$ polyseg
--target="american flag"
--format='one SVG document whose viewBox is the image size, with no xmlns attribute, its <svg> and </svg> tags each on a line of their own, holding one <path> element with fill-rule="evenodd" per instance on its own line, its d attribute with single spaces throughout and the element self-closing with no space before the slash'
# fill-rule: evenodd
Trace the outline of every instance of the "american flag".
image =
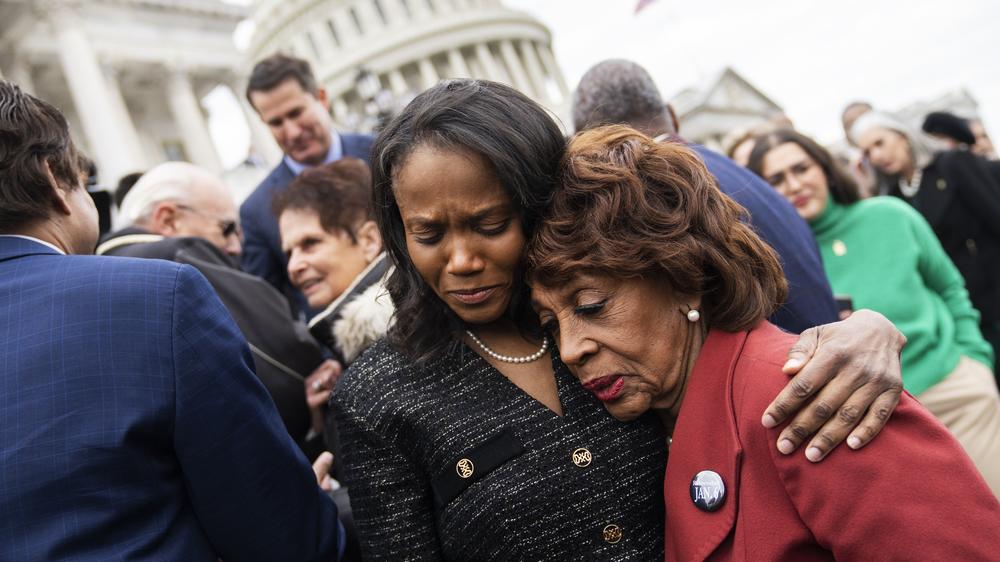
<svg viewBox="0 0 1000 562">
<path fill-rule="evenodd" d="M 656 0 L 638 0 L 635 9 L 634 13 L 637 14 L 643 9 L 651 4 Z"/>
</svg>

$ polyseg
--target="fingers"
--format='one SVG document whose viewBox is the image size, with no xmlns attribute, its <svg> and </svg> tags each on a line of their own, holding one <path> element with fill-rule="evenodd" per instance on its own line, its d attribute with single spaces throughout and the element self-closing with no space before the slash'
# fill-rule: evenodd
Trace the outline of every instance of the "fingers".
<svg viewBox="0 0 1000 562">
<path fill-rule="evenodd" d="M 329 478 L 328 474 L 333 462 L 333 455 L 329 452 L 325 451 L 313 462 L 312 467 L 317 480 L 318 485 L 322 486 L 325 478 Z"/>
<path fill-rule="evenodd" d="M 867 413 L 856 428 L 851 433 L 847 440 L 848 446 L 855 450 L 865 446 L 875 437 L 888 422 L 901 397 L 901 388 L 894 388 L 881 394 L 869 408 Z"/>
<path fill-rule="evenodd" d="M 332 394 L 332 389 L 325 389 L 327 390 L 313 391 L 307 391 L 307 403 L 310 409 L 319 409 L 323 408 L 327 405 Z"/>
<path fill-rule="evenodd" d="M 799 412 L 779 435 L 777 447 L 783 454 L 790 454 L 819 429 L 832 420 L 857 389 L 838 379 L 828 385 L 807 405 Z M 820 460 L 836 445 L 846 438 L 850 428 L 839 434 L 832 430 L 827 430 L 813 438 L 805 454 L 811 460 Z M 866 407 L 874 399 L 873 395 L 866 399 L 862 398 L 856 399 Z M 856 412 L 857 404 L 850 404 L 847 413 Z M 862 410 L 856 414 L 855 424 L 860 417 Z"/>
<path fill-rule="evenodd" d="M 806 358 L 812 359 L 820 331 L 814 327 L 804 333 L 789 352 L 789 359 L 782 370 L 787 373 L 799 372 L 767 407 L 762 417 L 762 424 L 769 428 L 778 426 L 801 409 L 803 405 L 817 390 L 825 385 L 833 375 L 836 366 L 828 364 L 837 357 L 830 356 L 826 360 L 811 360 L 807 368 L 803 368 Z"/>
</svg>

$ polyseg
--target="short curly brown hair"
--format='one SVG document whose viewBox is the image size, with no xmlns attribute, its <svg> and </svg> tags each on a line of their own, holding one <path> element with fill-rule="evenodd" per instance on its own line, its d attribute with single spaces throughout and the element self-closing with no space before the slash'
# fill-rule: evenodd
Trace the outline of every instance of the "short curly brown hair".
<svg viewBox="0 0 1000 562">
<path fill-rule="evenodd" d="M 368 165 L 360 159 L 347 157 L 334 162 L 303 171 L 285 191 L 276 195 L 272 202 L 272 210 L 277 218 L 286 210 L 312 211 L 318 215 L 322 228 L 331 233 L 345 233 L 356 243 L 356 231 L 365 221 L 372 220 L 371 201 L 371 175 Z"/>
<path fill-rule="evenodd" d="M 777 254 L 740 220 L 746 210 L 721 192 L 715 180 L 694 151 L 677 142 L 659 143 L 629 127 L 614 125 L 589 130 L 573 137 L 560 166 L 560 179 L 550 207 L 529 247 L 530 282 L 547 287 L 557 286 L 576 274 L 587 272 L 623 279 L 651 276 L 664 280 L 669 290 L 700 296 L 703 316 L 711 327 L 729 331 L 744 331 L 771 314 L 787 297 L 787 285 Z"/>
</svg>

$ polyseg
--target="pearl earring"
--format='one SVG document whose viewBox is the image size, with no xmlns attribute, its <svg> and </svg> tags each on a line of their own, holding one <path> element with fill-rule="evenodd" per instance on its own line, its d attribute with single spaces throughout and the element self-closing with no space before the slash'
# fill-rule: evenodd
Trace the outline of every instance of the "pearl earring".
<svg viewBox="0 0 1000 562">
<path fill-rule="evenodd" d="M 693 323 L 699 321 L 700 317 L 700 312 L 696 309 L 692 309 L 687 312 L 687 319 Z"/>
</svg>

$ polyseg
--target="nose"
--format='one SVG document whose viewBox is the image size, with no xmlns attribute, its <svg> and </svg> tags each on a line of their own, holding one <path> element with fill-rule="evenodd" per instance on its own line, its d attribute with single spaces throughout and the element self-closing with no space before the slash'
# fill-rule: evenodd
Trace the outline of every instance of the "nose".
<svg viewBox="0 0 1000 562">
<path fill-rule="evenodd" d="M 287 141 L 294 141 L 300 136 L 302 129 L 295 119 L 286 119 L 284 122 L 284 136 Z"/>
<path fill-rule="evenodd" d="M 447 273 L 454 275 L 460 275 L 465 276 L 480 273 L 484 268 L 484 263 L 482 259 L 478 254 L 474 245 L 462 238 L 457 238 L 451 245 L 449 258 L 447 266 Z"/>
<path fill-rule="evenodd" d="M 568 325 L 566 328 L 561 327 L 558 337 L 558 345 L 560 357 L 564 363 L 574 369 L 583 366 L 590 358 L 596 354 L 599 349 L 598 343 L 586 336 Z"/>
<path fill-rule="evenodd" d="M 290 255 L 287 267 L 288 276 L 293 285 L 298 285 L 299 278 L 306 268 L 306 261 L 302 259 L 298 251 L 293 250 Z"/>
<path fill-rule="evenodd" d="M 785 181 L 787 189 L 790 193 L 795 193 L 800 190 L 803 184 L 799 177 L 793 172 L 789 172 L 791 173 L 786 174 Z"/>
<path fill-rule="evenodd" d="M 226 239 L 226 244 L 224 249 L 226 253 L 232 256 L 238 256 L 241 252 L 242 247 L 240 239 L 236 236 L 231 236 Z"/>
</svg>

